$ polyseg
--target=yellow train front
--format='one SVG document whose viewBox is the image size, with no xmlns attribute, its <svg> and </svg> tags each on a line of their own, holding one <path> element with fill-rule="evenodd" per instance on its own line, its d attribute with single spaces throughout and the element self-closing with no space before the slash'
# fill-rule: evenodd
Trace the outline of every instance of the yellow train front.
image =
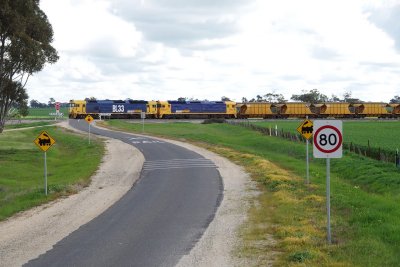
<svg viewBox="0 0 400 267">
<path fill-rule="evenodd" d="M 86 110 L 86 101 L 84 100 L 70 100 L 69 105 L 69 118 L 76 119 L 84 118 L 87 115 Z"/>
<path fill-rule="evenodd" d="M 174 119 L 183 118 L 181 119 L 200 118 L 204 119 L 211 118 L 236 118 L 236 103 L 231 101 L 157 101 L 157 118 L 164 119 Z"/>
</svg>

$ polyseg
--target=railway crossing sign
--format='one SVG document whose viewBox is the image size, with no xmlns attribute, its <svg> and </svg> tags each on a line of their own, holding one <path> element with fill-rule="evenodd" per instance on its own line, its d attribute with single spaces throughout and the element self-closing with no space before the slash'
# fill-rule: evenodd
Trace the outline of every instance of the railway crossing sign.
<svg viewBox="0 0 400 267">
<path fill-rule="evenodd" d="M 309 139 L 312 137 L 313 133 L 313 123 L 312 121 L 308 119 L 308 115 L 305 120 L 298 126 L 297 130 L 305 139 L 306 137 L 306 179 L 308 185 L 309 183 Z"/>
<path fill-rule="evenodd" d="M 85 118 L 85 119 L 89 124 L 94 120 L 92 116 L 91 115 L 87 115 Z"/>
<path fill-rule="evenodd" d="M 34 142 L 42 151 L 46 152 L 55 142 L 55 140 L 45 131 L 43 131 L 34 141 Z"/>
<path fill-rule="evenodd" d="M 304 138 L 309 139 L 312 137 L 313 133 L 313 122 L 311 120 L 307 119 L 301 123 L 297 129 L 297 130 Z"/>
<path fill-rule="evenodd" d="M 45 131 L 44 131 L 33 141 L 44 153 L 44 168 L 45 188 L 45 194 L 47 195 L 47 151 L 54 143 L 55 145 L 55 140 Z"/>
<path fill-rule="evenodd" d="M 342 121 L 334 120 L 314 120 L 314 125 L 313 154 L 315 158 L 342 158 L 342 144 L 343 140 L 342 131 Z"/>
</svg>

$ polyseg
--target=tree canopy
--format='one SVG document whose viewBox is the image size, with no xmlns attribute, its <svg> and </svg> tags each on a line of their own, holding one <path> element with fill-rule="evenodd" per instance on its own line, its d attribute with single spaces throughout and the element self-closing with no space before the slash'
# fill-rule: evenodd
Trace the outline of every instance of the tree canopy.
<svg viewBox="0 0 400 267">
<path fill-rule="evenodd" d="M 0 3 L 0 132 L 3 131 L 6 117 L 10 108 L 16 104 L 21 107 L 26 106 L 28 97 L 25 87 L 29 77 L 34 73 L 42 70 L 46 63 L 55 63 L 58 59 L 57 51 L 50 45 L 53 40 L 53 32 L 52 27 L 43 11 L 39 8 L 39 0 L 1 0 Z"/>
<path fill-rule="evenodd" d="M 315 104 L 313 103 L 319 103 L 328 101 L 328 97 L 325 95 L 321 93 L 316 89 L 313 89 L 308 92 L 307 91 L 303 91 L 303 94 L 296 95 L 292 95 L 291 99 L 297 101 L 303 102 Z"/>
<path fill-rule="evenodd" d="M 390 101 L 391 104 L 400 104 L 400 96 L 397 95 L 393 97 Z"/>
</svg>

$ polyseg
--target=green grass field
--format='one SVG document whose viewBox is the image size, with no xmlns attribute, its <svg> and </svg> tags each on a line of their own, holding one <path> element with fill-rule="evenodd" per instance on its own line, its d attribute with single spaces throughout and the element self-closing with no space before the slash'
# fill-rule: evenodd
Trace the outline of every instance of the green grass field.
<svg viewBox="0 0 400 267">
<path fill-rule="evenodd" d="M 343 120 L 343 134 L 344 142 L 351 143 L 349 142 L 364 146 L 368 146 L 368 141 L 371 147 L 379 148 L 390 150 L 398 148 L 400 149 L 400 139 L 397 138 L 400 131 L 400 121 L 383 121 L 379 120 L 369 121 L 365 120 L 353 121 L 349 121 Z M 277 126 L 279 131 L 282 129 L 287 132 L 297 133 L 296 129 L 301 124 L 302 120 L 276 120 L 278 121 L 262 122 L 252 122 L 254 124 L 273 129 Z"/>
<path fill-rule="evenodd" d="M 331 160 L 331 192 L 333 245 L 326 244 L 325 175 L 325 160 L 315 159 L 310 163 L 311 185 L 307 186 L 304 182 L 305 170 L 305 144 L 268 136 L 264 136 L 257 132 L 241 127 L 222 124 L 201 125 L 186 123 L 170 123 L 168 124 L 145 124 L 145 133 L 193 142 L 219 153 L 245 167 L 247 172 L 259 183 L 262 193 L 255 200 L 249 211 L 249 217 L 241 232 L 242 241 L 237 253 L 240 257 L 247 257 L 258 260 L 255 265 L 259 266 L 265 264 L 264 257 L 270 250 L 279 252 L 276 266 L 397 266 L 400 261 L 400 183 L 400 171 L 392 164 L 383 163 L 351 153 L 345 152 L 343 158 Z M 105 122 L 110 126 L 128 131 L 141 132 L 141 125 L 114 120 Z M 265 242 L 270 234 L 277 240 L 277 244 L 271 245 Z M 378 126 L 370 126 L 372 130 L 373 136 Z"/>
<path fill-rule="evenodd" d="M 50 113 L 54 113 L 56 112 L 55 108 L 51 107 L 53 108 L 29 108 L 29 115 L 23 118 L 24 119 L 54 119 L 54 116 L 49 115 Z M 64 107 L 60 108 L 60 113 L 63 113 L 63 118 L 68 118 L 68 109 L 67 107 Z"/>
<path fill-rule="evenodd" d="M 53 126 L 47 126 L 45 127 L 4 132 L 0 136 L 0 221 L 15 213 L 52 200 L 58 197 L 75 193 L 78 189 L 87 185 L 90 177 L 96 170 L 101 160 L 104 149 L 103 143 L 99 140 L 95 140 L 88 146 L 88 140 L 61 128 Z M 48 187 L 49 193 L 47 198 L 44 193 L 44 154 L 33 142 L 44 129 L 57 141 L 47 152 L 48 180 Z"/>
</svg>

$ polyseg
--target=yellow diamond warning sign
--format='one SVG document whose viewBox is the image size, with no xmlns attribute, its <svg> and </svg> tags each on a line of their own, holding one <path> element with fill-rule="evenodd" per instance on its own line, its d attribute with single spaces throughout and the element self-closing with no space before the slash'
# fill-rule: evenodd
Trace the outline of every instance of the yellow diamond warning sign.
<svg viewBox="0 0 400 267">
<path fill-rule="evenodd" d="M 43 131 L 34 141 L 34 142 L 39 148 L 45 152 L 55 143 L 55 140 L 45 131 Z"/>
<path fill-rule="evenodd" d="M 87 115 L 85 118 L 85 119 L 89 124 L 94 120 L 92 116 L 91 115 Z"/>
<path fill-rule="evenodd" d="M 309 139 L 312 137 L 313 133 L 313 122 L 310 120 L 306 119 L 306 120 L 301 123 L 301 124 L 297 129 L 297 130 L 304 138 Z"/>
</svg>

